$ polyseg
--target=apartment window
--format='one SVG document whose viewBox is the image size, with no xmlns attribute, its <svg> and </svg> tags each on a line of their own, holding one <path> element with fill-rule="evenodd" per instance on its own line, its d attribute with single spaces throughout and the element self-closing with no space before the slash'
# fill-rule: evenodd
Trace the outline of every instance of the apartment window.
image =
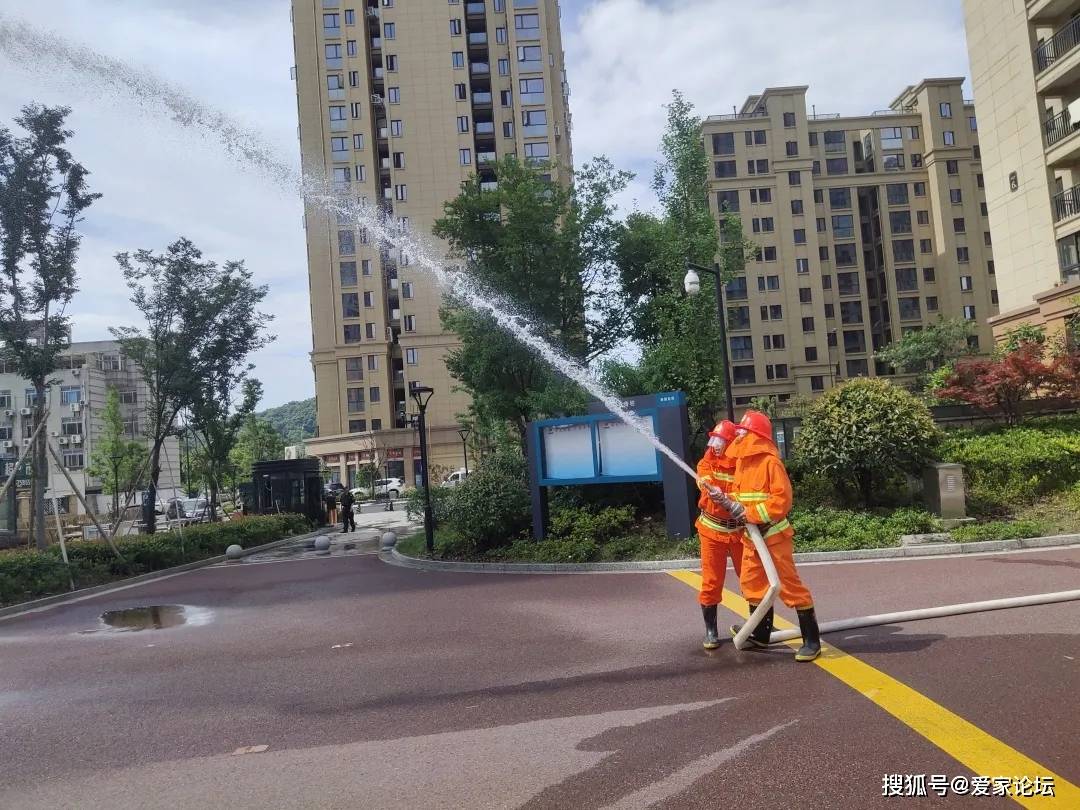
<svg viewBox="0 0 1080 810">
<path fill-rule="evenodd" d="M 915 182 L 913 185 L 913 192 L 915 197 L 925 197 L 926 193 L 926 186 L 925 182 Z"/>
<path fill-rule="evenodd" d="M 449 30 L 451 36 L 460 36 L 462 33 L 462 21 L 459 19 L 451 19 L 449 22 Z"/>
<path fill-rule="evenodd" d="M 801 173 L 798 171 L 789 171 L 788 176 L 789 186 L 801 186 Z"/>
<path fill-rule="evenodd" d="M 509 138 L 514 138 L 513 122 L 504 122 L 503 127 L 504 137 Z"/>
<path fill-rule="evenodd" d="M 865 333 L 861 330 L 845 330 L 843 334 L 844 340 L 844 350 L 848 353 L 866 353 L 866 346 Z"/>
<path fill-rule="evenodd" d="M 364 433 L 367 429 L 367 421 L 363 419 L 355 420 L 350 419 L 348 422 L 350 433 Z"/>
<path fill-rule="evenodd" d="M 461 69 L 465 67 L 465 61 L 464 52 L 452 52 L 452 67 L 455 69 Z"/>
<path fill-rule="evenodd" d="M 754 366 L 750 365 L 746 366 L 732 366 L 732 373 L 733 379 L 732 381 L 734 385 L 748 385 L 756 383 L 756 371 Z"/>
<path fill-rule="evenodd" d="M 918 224 L 922 226 L 929 225 L 929 215 L 928 211 L 924 210 L 919 210 L 917 213 L 917 220 Z"/>
<path fill-rule="evenodd" d="M 832 216 L 832 226 L 835 238 L 840 239 L 847 239 L 854 238 L 855 231 L 854 228 L 854 217 L 850 214 L 845 215 L 836 215 Z"/>
<path fill-rule="evenodd" d="M 349 9 L 344 11 L 345 25 L 350 26 L 355 25 L 355 10 Z"/>
<path fill-rule="evenodd" d="M 365 291 L 363 294 L 363 303 L 365 308 L 374 308 L 374 295 L 372 291 Z"/>
<path fill-rule="evenodd" d="M 350 230 L 342 230 L 338 232 L 338 246 L 340 255 L 355 255 L 355 233 Z"/>
<path fill-rule="evenodd" d="M 997 289 L 991 289 L 991 303 L 996 306 L 999 304 L 999 300 L 998 293 Z"/>
<path fill-rule="evenodd" d="M 395 22 L 388 22 L 383 24 L 383 35 L 385 40 L 392 40 L 395 38 L 396 30 Z"/>
<path fill-rule="evenodd" d="M 82 450 L 64 450 L 62 454 L 65 469 L 82 469 L 84 465 L 84 455 Z"/>
<path fill-rule="evenodd" d="M 944 119 L 952 119 L 952 112 L 951 103 L 947 102 L 941 102 L 939 106 L 940 117 Z"/>
<path fill-rule="evenodd" d="M 793 235 L 795 244 L 806 244 L 806 229 L 794 229 Z"/>
<path fill-rule="evenodd" d="M 512 107 L 512 91 L 508 90 L 501 90 L 500 93 L 500 100 L 501 106 L 506 107 Z"/>
<path fill-rule="evenodd" d="M 731 155 L 735 154 L 735 148 L 734 133 L 713 133 L 712 138 L 713 155 Z"/>
<path fill-rule="evenodd" d="M 332 178 L 335 185 L 347 184 L 347 183 L 351 182 L 352 173 L 350 167 L 335 167 L 332 171 Z"/>
<path fill-rule="evenodd" d="M 854 272 L 837 272 L 837 290 L 839 295 L 843 296 L 858 295 L 860 291 L 859 273 Z"/>
<path fill-rule="evenodd" d="M 976 174 L 977 187 L 981 189 L 984 188 L 984 177 L 982 173 Z"/>
<path fill-rule="evenodd" d="M 815 329 L 814 317 L 804 317 L 801 319 L 802 329 L 803 333 L 813 333 Z"/>
<path fill-rule="evenodd" d="M 769 217 L 764 218 L 752 218 L 752 229 L 754 233 L 769 232 L 774 232 L 774 227 L 773 218 Z"/>
<path fill-rule="evenodd" d="M 342 316 L 345 318 L 355 318 L 360 316 L 359 294 L 355 293 L 346 293 L 341 295 L 342 305 Z"/>
<path fill-rule="evenodd" d="M 732 360 L 739 361 L 752 360 L 754 356 L 752 337 L 746 336 L 734 336 L 729 339 L 729 343 Z"/>
<path fill-rule="evenodd" d="M 714 165 L 715 178 L 732 178 L 737 176 L 737 162 L 733 160 L 728 161 L 716 161 Z"/>
<path fill-rule="evenodd" d="M 359 324 L 350 324 L 343 327 L 343 340 L 345 344 L 350 344 L 359 343 L 361 340 L 361 332 Z"/>
<path fill-rule="evenodd" d="M 821 280 L 822 282 L 822 288 L 825 290 L 832 290 L 832 277 L 829 275 L 823 275 Z"/>
<path fill-rule="evenodd" d="M 829 261 L 830 257 L 829 254 L 829 250 L 828 246 L 821 245 L 823 246 L 819 246 L 819 261 Z"/>
<path fill-rule="evenodd" d="M 405 153 L 401 152 L 393 152 L 393 165 L 395 169 L 405 169 Z"/>
<path fill-rule="evenodd" d="M 363 362 L 363 358 L 357 357 L 352 358 L 346 358 L 345 363 L 346 381 L 361 381 L 364 379 Z"/>
<path fill-rule="evenodd" d="M 923 279 L 924 283 L 936 283 L 936 275 L 935 268 L 931 267 L 923 267 Z"/>
<path fill-rule="evenodd" d="M 351 71 L 348 73 L 349 79 L 349 85 L 354 88 L 359 86 L 359 71 Z"/>
<path fill-rule="evenodd" d="M 506 44 L 507 40 L 507 29 L 504 27 L 496 27 L 496 42 L 499 44 Z"/>
<path fill-rule="evenodd" d="M 519 45 L 516 50 L 518 62 L 536 62 L 538 63 L 542 61 L 542 51 L 540 45 Z"/>
<path fill-rule="evenodd" d="M 770 275 L 768 276 L 758 276 L 757 278 L 758 292 L 764 292 L 767 290 L 780 290 L 780 280 L 778 275 Z"/>
<path fill-rule="evenodd" d="M 955 146 L 955 131 L 943 131 L 943 141 L 945 146 Z"/>
<path fill-rule="evenodd" d="M 805 304 L 812 303 L 812 293 L 811 288 L 805 287 L 799 287 L 799 302 Z"/>
<path fill-rule="evenodd" d="M 374 339 L 376 330 L 376 324 L 370 322 L 365 324 L 365 334 L 368 339 Z"/>
<path fill-rule="evenodd" d="M 349 413 L 361 413 L 365 411 L 364 389 L 357 387 L 351 387 L 347 389 L 347 409 Z"/>
<path fill-rule="evenodd" d="M 946 163 L 947 174 L 954 176 L 959 174 L 959 164 L 957 160 L 947 160 Z"/>
<path fill-rule="evenodd" d="M 959 218 L 954 218 L 953 221 L 954 233 L 962 234 L 966 232 L 965 219 L 961 217 Z"/>
<path fill-rule="evenodd" d="M 821 173 L 821 164 L 819 160 L 814 160 L 812 163 L 812 176 L 819 176 Z"/>
<path fill-rule="evenodd" d="M 11 409 L 13 400 L 11 390 L 0 391 L 0 409 Z"/>
<path fill-rule="evenodd" d="M 806 362 L 815 362 L 818 360 L 817 347 L 804 347 L 804 358 Z"/>
<path fill-rule="evenodd" d="M 817 132 L 809 132 L 809 145 L 812 147 L 817 147 L 819 144 L 819 136 Z"/>
<path fill-rule="evenodd" d="M 469 116 L 457 116 L 457 126 L 459 133 L 465 133 L 469 131 Z"/>
<path fill-rule="evenodd" d="M 396 72 L 398 69 L 398 56 L 392 54 L 385 57 L 386 67 L 386 72 Z"/>
<path fill-rule="evenodd" d="M 976 320 L 976 310 L 975 306 L 971 305 L 965 305 L 963 308 L 963 316 L 965 320 L 969 320 L 973 321 Z"/>
<path fill-rule="evenodd" d="M 502 58 L 497 61 L 498 71 L 498 75 L 503 76 L 508 76 L 510 72 L 509 59 Z"/>
<path fill-rule="evenodd" d="M 923 168 L 923 156 L 918 153 L 914 153 L 910 155 L 910 163 L 912 168 Z"/>
<path fill-rule="evenodd" d="M 782 309 L 782 305 L 777 305 L 769 305 L 769 320 L 782 320 L 783 316 Z"/>
<path fill-rule="evenodd" d="M 927 312 L 934 312 L 938 311 L 939 307 L 938 298 L 935 296 L 928 296 L 925 301 L 926 305 Z"/>
<path fill-rule="evenodd" d="M 831 209 L 839 209 L 843 210 L 851 208 L 851 194 L 849 188 L 833 188 L 829 190 L 829 204 Z"/>
<path fill-rule="evenodd" d="M 792 199 L 791 202 L 791 212 L 793 216 L 800 216 L 804 214 L 803 207 L 803 201 L 800 199 Z"/>
<path fill-rule="evenodd" d="M 909 203 L 908 191 L 908 187 L 906 183 L 900 183 L 896 184 L 886 184 L 887 199 L 888 205 L 905 205 Z"/>
<path fill-rule="evenodd" d="M 847 174 L 849 170 L 847 157 L 841 158 L 832 158 L 826 160 L 826 173 L 829 175 L 838 175 Z"/>
<path fill-rule="evenodd" d="M 372 403 L 381 402 L 381 391 L 379 386 L 373 386 L 368 388 L 369 400 Z"/>
<path fill-rule="evenodd" d="M 822 189 L 814 189 L 814 202 L 817 204 L 823 204 L 824 200 L 824 193 Z"/>
<path fill-rule="evenodd" d="M 853 266 L 857 265 L 858 261 L 858 256 L 857 249 L 855 244 L 837 244 L 835 247 L 835 263 L 838 267 Z"/>
<path fill-rule="evenodd" d="M 767 204 L 772 202 L 771 188 L 761 188 L 759 189 L 750 189 L 750 198 L 752 204 Z"/>
<path fill-rule="evenodd" d="M 399 137 L 403 136 L 403 121 L 399 119 L 400 120 L 391 120 L 390 132 L 392 137 Z"/>
<path fill-rule="evenodd" d="M 394 196 L 397 201 L 407 201 L 407 184 L 399 184 L 394 186 Z"/>
<path fill-rule="evenodd" d="M 895 234 L 912 233 L 912 224 L 910 211 L 889 211 L 890 227 L 891 231 Z"/>
<path fill-rule="evenodd" d="M 400 88 L 396 87 L 390 87 L 387 91 L 388 102 L 391 104 L 396 104 L 400 103 Z"/>
<path fill-rule="evenodd" d="M 340 121 L 346 121 L 346 107 L 342 105 L 343 106 L 331 106 L 329 109 L 329 119 L 331 122 Z"/>
<path fill-rule="evenodd" d="M 961 291 L 973 291 L 973 277 L 969 275 L 962 275 L 959 277 L 960 283 L 960 287 Z"/>
<path fill-rule="evenodd" d="M 919 297 L 902 297 L 897 299 L 899 311 L 900 320 L 905 321 L 918 320 L 922 317 Z"/>
<path fill-rule="evenodd" d="M 862 303 L 859 301 L 840 302 L 841 322 L 844 324 L 859 324 L 863 323 L 863 316 Z"/>
<path fill-rule="evenodd" d="M 358 57 L 358 45 L 356 40 L 347 40 L 346 47 L 347 53 L 349 57 Z M 328 62 L 328 66 L 332 67 L 341 65 L 330 65 Z"/>
<path fill-rule="evenodd" d="M 786 379 L 788 376 L 788 368 L 786 364 L 779 364 L 775 365 L 766 365 L 766 373 L 767 379 Z"/>
<path fill-rule="evenodd" d="M 762 253 L 764 261 L 769 262 L 776 261 L 777 257 L 777 250 L 775 246 L 769 246 L 764 248 Z"/>
<path fill-rule="evenodd" d="M 736 212 L 740 211 L 739 193 L 736 189 L 729 191 L 723 191 L 717 192 L 716 196 L 717 210 L 722 213 L 725 212 Z"/>
<path fill-rule="evenodd" d="M 546 127 L 547 121 L 547 114 L 546 110 L 541 109 L 539 110 L 526 110 L 522 111 L 522 125 L 526 127 L 534 127 L 541 126 Z"/>
<path fill-rule="evenodd" d="M 363 134 L 353 134 L 353 147 L 354 151 L 358 151 L 363 150 Z"/>
<path fill-rule="evenodd" d="M 348 139 L 345 137 L 333 137 L 331 140 L 331 150 L 335 157 L 341 153 L 344 153 L 348 151 Z"/>
<path fill-rule="evenodd" d="M 845 140 L 846 134 L 842 129 L 837 131 L 824 131 L 824 148 L 826 153 L 831 153 L 846 152 L 847 148 Z"/>
<path fill-rule="evenodd" d="M 326 44 L 324 47 L 324 54 L 327 67 L 334 68 L 341 68 L 342 49 L 340 44 Z"/>
<path fill-rule="evenodd" d="M 980 213 L 982 217 L 988 217 L 988 208 L 986 202 L 980 202 Z"/>
<path fill-rule="evenodd" d="M 460 165 L 471 165 L 471 149 L 467 148 L 459 149 L 459 161 Z"/>
<path fill-rule="evenodd" d="M 363 276 L 371 276 L 371 261 L 368 259 L 362 259 L 361 262 L 361 271 Z"/>
<path fill-rule="evenodd" d="M 772 350 L 783 350 L 786 346 L 786 338 L 784 334 L 775 334 L 771 336 Z"/>
<path fill-rule="evenodd" d="M 796 258 L 796 270 L 797 274 L 809 274 L 809 260 L 806 258 Z"/>
<path fill-rule="evenodd" d="M 745 276 L 739 276 L 727 282 L 725 288 L 727 297 L 730 301 L 734 299 L 743 300 L 747 299 L 747 280 Z"/>
<path fill-rule="evenodd" d="M 903 171 L 905 167 L 904 154 L 885 154 L 882 158 L 883 171 Z"/>
<path fill-rule="evenodd" d="M 769 161 L 766 159 L 748 161 L 748 174 L 769 174 Z"/>
<path fill-rule="evenodd" d="M 969 263 L 970 259 L 969 254 L 969 247 L 957 247 L 956 251 L 957 253 L 957 261 L 960 263 Z"/>
<path fill-rule="evenodd" d="M 798 156 L 798 145 L 797 141 L 787 141 L 785 145 L 786 151 L 786 156 Z"/>
<path fill-rule="evenodd" d="M 824 390 L 824 376 L 814 376 L 810 377 L 811 387 L 811 391 L 819 392 Z"/>
<path fill-rule="evenodd" d="M 737 307 L 728 307 L 727 311 L 728 319 L 728 328 L 731 330 L 744 330 L 750 328 L 750 310 L 748 306 L 741 306 Z"/>
<path fill-rule="evenodd" d="M 835 319 L 835 309 L 834 304 L 830 303 L 826 303 L 824 306 L 824 311 L 826 319 Z"/>
<path fill-rule="evenodd" d="M 792 128 L 796 126 L 796 118 L 795 113 L 791 112 L 785 112 L 783 115 L 783 119 L 785 128 Z"/>
<path fill-rule="evenodd" d="M 868 361 L 864 359 L 859 359 L 855 360 L 846 360 L 847 377 L 851 378 L 858 377 L 866 377 L 869 373 Z"/>
<path fill-rule="evenodd" d="M 515 30 L 532 30 L 539 29 L 539 14 L 519 14 L 514 16 L 515 26 Z"/>
<path fill-rule="evenodd" d="M 332 95 L 336 93 L 343 93 L 344 87 L 342 75 L 332 74 L 327 76 L 327 89 L 331 99 L 339 99 L 343 98 L 343 95 Z"/>
<path fill-rule="evenodd" d="M 895 271 L 896 285 L 897 291 L 904 292 L 916 291 L 918 288 L 917 270 L 913 268 L 900 268 Z"/>
<path fill-rule="evenodd" d="M 986 231 L 984 234 L 984 245 L 988 247 L 992 245 L 992 237 L 990 232 Z"/>
<path fill-rule="evenodd" d="M 933 252 L 931 239 L 920 239 L 920 254 L 929 254 Z"/>
<path fill-rule="evenodd" d="M 994 260 L 987 260 L 987 271 L 988 275 L 993 276 L 995 275 L 995 265 Z"/>
<path fill-rule="evenodd" d="M 524 146 L 524 154 L 527 162 L 540 162 L 548 159 L 550 156 L 549 144 L 546 142 L 540 142 L 536 143 L 526 143 Z"/>
<path fill-rule="evenodd" d="M 369 371 L 374 371 L 378 370 L 379 364 L 379 355 L 367 355 L 367 367 Z"/>
<path fill-rule="evenodd" d="M 827 221 L 824 217 L 820 217 L 816 219 L 816 229 L 818 233 L 822 233 L 826 232 L 827 228 Z"/>
<path fill-rule="evenodd" d="M 403 326 L 403 330 L 406 332 L 415 332 L 416 330 L 415 315 L 405 315 L 402 320 Z"/>
</svg>

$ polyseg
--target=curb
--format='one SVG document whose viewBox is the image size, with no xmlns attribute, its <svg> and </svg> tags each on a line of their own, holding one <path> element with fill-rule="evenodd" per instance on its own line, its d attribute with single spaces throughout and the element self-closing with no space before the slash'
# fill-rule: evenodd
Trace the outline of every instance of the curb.
<svg viewBox="0 0 1080 810">
<path fill-rule="evenodd" d="M 224 554 L 169 568 L 94 586 L 0 608 L 0 621 L 17 616 L 70 602 L 79 601 L 104 592 L 126 588 L 160 579 L 164 579 L 191 571 L 229 561 Z M 276 548 L 291 542 L 313 538 L 325 533 L 325 528 L 305 534 L 288 537 L 262 545 L 244 549 L 241 558 Z"/>
<path fill-rule="evenodd" d="M 412 569 L 448 572 L 477 573 L 543 574 L 562 573 L 626 573 L 683 570 L 699 570 L 700 559 L 590 563 L 491 563 L 456 561 L 430 560 L 403 555 L 396 549 L 381 551 L 378 557 L 385 563 Z M 1080 545 L 1080 533 L 1055 536 L 1034 538 L 937 544 L 830 552 L 800 552 L 793 555 L 796 563 L 814 563 L 892 559 L 929 559 L 938 556 L 1010 551 Z"/>
</svg>

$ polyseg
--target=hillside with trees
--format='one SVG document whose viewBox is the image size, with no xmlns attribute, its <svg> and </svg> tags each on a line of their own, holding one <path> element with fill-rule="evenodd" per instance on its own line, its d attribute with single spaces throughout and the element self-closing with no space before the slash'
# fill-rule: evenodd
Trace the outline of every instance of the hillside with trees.
<svg viewBox="0 0 1080 810">
<path fill-rule="evenodd" d="M 286 444 L 295 444 L 315 435 L 316 422 L 315 411 L 315 398 L 292 402 L 254 414 L 257 418 L 270 423 L 280 435 Z"/>
</svg>

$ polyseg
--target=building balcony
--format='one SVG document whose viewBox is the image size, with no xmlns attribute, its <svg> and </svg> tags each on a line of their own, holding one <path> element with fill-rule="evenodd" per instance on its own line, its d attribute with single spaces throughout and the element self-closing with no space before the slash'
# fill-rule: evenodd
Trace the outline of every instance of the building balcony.
<svg viewBox="0 0 1080 810">
<path fill-rule="evenodd" d="M 1080 130 L 1080 121 L 1073 122 L 1073 113 L 1066 107 L 1061 113 L 1045 122 L 1044 129 L 1046 140 L 1046 150 L 1047 166 L 1054 168 L 1063 168 L 1075 166 L 1080 164 L 1080 138 L 1077 134 Z"/>
<path fill-rule="evenodd" d="M 1056 31 L 1050 38 L 1040 42 L 1035 51 L 1036 70 L 1041 73 L 1046 70 L 1073 51 L 1080 42 L 1080 18 L 1074 18 L 1061 28 Z"/>
<path fill-rule="evenodd" d="M 466 4 L 466 13 L 467 17 L 471 17 L 484 16 L 486 10 L 484 2 L 470 2 Z"/>
<path fill-rule="evenodd" d="M 478 152 L 476 156 L 477 162 L 478 164 L 497 163 L 497 156 L 495 151 L 491 151 L 489 152 Z"/>
<path fill-rule="evenodd" d="M 1034 55 L 1037 93 L 1047 97 L 1075 97 L 1080 94 L 1080 46 L 1080 18 L 1060 29 L 1050 40 L 1044 41 Z"/>
<path fill-rule="evenodd" d="M 519 97 L 521 105 L 542 105 L 546 103 L 546 98 L 544 93 L 521 93 Z"/>
<path fill-rule="evenodd" d="M 467 38 L 469 46 L 486 46 L 488 42 L 488 36 L 486 32 L 476 32 L 472 33 L 469 33 Z"/>
<path fill-rule="evenodd" d="M 475 133 L 478 135 L 494 135 L 495 131 L 495 126 L 494 122 L 475 122 L 474 127 Z"/>
<path fill-rule="evenodd" d="M 373 78 L 377 81 L 382 81 L 384 77 L 384 67 L 374 67 L 372 73 Z"/>
<path fill-rule="evenodd" d="M 474 107 L 489 107 L 493 104 L 492 93 L 488 91 L 472 92 L 472 102 Z"/>
<path fill-rule="evenodd" d="M 470 64 L 470 73 L 473 75 L 490 75 L 490 65 L 485 62 L 474 62 Z"/>
<path fill-rule="evenodd" d="M 348 121 L 343 119 L 332 119 L 330 122 L 330 132 L 337 132 L 346 131 L 349 127 Z"/>
<path fill-rule="evenodd" d="M 1074 0 L 1026 0 L 1028 19 L 1033 22 L 1046 23 L 1051 23 L 1056 19 L 1067 18 L 1073 9 Z"/>
<path fill-rule="evenodd" d="M 372 50 L 381 50 L 382 42 L 382 37 L 373 37 L 370 42 Z"/>
<path fill-rule="evenodd" d="M 1053 214 L 1055 223 L 1060 223 L 1075 216 L 1080 213 L 1080 186 L 1075 186 L 1056 195 L 1052 199 Z"/>
<path fill-rule="evenodd" d="M 486 181 L 480 183 L 480 191 L 496 191 L 498 187 L 497 181 Z"/>
</svg>

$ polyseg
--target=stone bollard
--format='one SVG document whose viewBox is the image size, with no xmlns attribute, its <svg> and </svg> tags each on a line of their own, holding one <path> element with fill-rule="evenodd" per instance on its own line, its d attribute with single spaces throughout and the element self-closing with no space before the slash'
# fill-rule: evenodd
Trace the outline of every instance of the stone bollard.
<svg viewBox="0 0 1080 810">
<path fill-rule="evenodd" d="M 380 550 L 384 552 L 388 552 L 394 548 L 398 539 L 395 532 L 388 530 L 381 535 Z"/>
<path fill-rule="evenodd" d="M 241 546 L 236 544 L 229 545 L 226 550 L 225 555 L 228 561 L 239 561 L 243 556 L 243 550 Z"/>
<path fill-rule="evenodd" d="M 328 554 L 330 549 L 331 543 L 330 538 L 324 535 L 315 539 L 314 545 L 315 551 Z"/>
</svg>

